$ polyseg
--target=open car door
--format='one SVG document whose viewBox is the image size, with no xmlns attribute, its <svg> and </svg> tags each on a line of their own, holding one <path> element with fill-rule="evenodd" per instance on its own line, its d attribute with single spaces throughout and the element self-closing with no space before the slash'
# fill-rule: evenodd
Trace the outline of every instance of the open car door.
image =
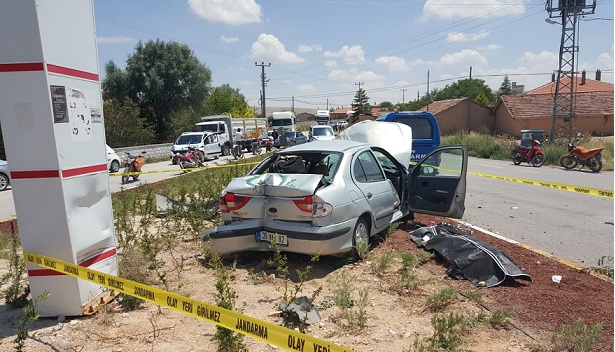
<svg viewBox="0 0 615 352">
<path fill-rule="evenodd" d="M 409 210 L 414 212 L 456 218 L 462 218 L 465 208 L 466 178 L 468 161 L 467 146 L 458 145 L 438 148 L 426 156 L 419 162 L 411 168 L 407 180 L 407 206 Z M 435 166 L 433 160 L 437 161 Z"/>
</svg>

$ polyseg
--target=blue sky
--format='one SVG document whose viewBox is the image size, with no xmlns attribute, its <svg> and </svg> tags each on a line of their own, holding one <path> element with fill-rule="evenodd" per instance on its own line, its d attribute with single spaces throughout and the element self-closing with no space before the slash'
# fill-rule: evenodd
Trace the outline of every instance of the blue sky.
<svg viewBox="0 0 615 352">
<path fill-rule="evenodd" d="M 349 106 L 360 84 L 370 98 L 370 103 L 411 101 L 426 93 L 429 73 L 429 89 L 439 88 L 463 78 L 468 78 L 472 66 L 472 78 L 481 78 L 494 90 L 498 89 L 506 73 L 512 81 L 525 85 L 526 91 L 550 82 L 552 71 L 557 69 L 562 25 L 546 23 L 545 1 L 531 0 L 217 0 L 132 0 L 94 0 L 100 67 L 104 78 L 104 63 L 112 60 L 122 68 L 138 42 L 159 39 L 187 44 L 202 63 L 212 71 L 212 85 L 217 86 L 227 83 L 245 96 L 249 105 L 259 107 L 261 67 L 254 63 L 272 64 L 264 69 L 268 80 L 266 90 L 267 106 L 290 108 L 294 97 L 295 107 L 320 108 Z M 602 81 L 613 82 L 614 43 L 613 0 L 597 0 L 595 13 L 580 19 L 578 69 L 588 71 L 588 78 L 594 78 L 596 69 L 602 69 Z"/>
</svg>

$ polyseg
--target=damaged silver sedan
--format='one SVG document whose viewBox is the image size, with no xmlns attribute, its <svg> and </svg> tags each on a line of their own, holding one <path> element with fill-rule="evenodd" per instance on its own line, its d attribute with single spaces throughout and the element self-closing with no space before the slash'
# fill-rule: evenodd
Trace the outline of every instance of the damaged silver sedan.
<svg viewBox="0 0 615 352">
<path fill-rule="evenodd" d="M 402 124 L 366 121 L 347 128 L 340 140 L 317 141 L 288 148 L 265 159 L 243 177 L 233 179 L 220 195 L 219 204 L 224 225 L 204 231 L 201 236 L 206 245 L 222 255 L 245 251 L 270 251 L 272 241 L 283 251 L 307 254 L 340 255 L 354 251 L 362 243 L 369 241 L 370 236 L 386 230 L 391 223 L 413 216 L 414 212 L 460 218 L 464 211 L 467 164 L 467 150 L 465 146 L 450 146 L 437 149 L 416 165 L 409 167 L 412 136 L 410 127 Z M 425 164 L 434 153 L 439 161 L 438 166 Z"/>
</svg>

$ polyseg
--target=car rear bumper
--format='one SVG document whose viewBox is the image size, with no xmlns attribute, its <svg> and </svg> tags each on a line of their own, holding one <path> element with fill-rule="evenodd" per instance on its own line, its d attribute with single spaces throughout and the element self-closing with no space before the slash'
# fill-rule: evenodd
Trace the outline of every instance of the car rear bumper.
<svg viewBox="0 0 615 352">
<path fill-rule="evenodd" d="M 261 219 L 238 221 L 228 225 L 215 227 L 201 233 L 201 237 L 207 247 L 222 255 L 245 251 L 268 251 L 272 250 L 270 242 L 257 242 L 256 235 L 257 231 L 266 231 L 286 235 L 289 245 L 279 245 L 280 249 L 285 252 L 291 252 L 312 255 L 318 253 L 322 255 L 336 255 L 346 253 L 352 250 L 352 232 L 354 225 L 354 221 L 346 221 L 342 223 L 321 227 L 316 227 L 309 224 L 280 221 L 269 221 L 264 223 Z"/>
</svg>

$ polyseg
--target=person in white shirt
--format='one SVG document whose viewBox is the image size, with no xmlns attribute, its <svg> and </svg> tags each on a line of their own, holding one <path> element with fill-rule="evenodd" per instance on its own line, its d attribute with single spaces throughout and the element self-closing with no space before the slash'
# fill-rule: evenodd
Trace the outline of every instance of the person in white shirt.
<svg viewBox="0 0 615 352">
<path fill-rule="evenodd" d="M 241 128 L 238 128 L 235 135 L 235 143 L 238 144 L 240 143 L 237 143 L 243 140 L 243 133 L 241 132 Z"/>
</svg>

